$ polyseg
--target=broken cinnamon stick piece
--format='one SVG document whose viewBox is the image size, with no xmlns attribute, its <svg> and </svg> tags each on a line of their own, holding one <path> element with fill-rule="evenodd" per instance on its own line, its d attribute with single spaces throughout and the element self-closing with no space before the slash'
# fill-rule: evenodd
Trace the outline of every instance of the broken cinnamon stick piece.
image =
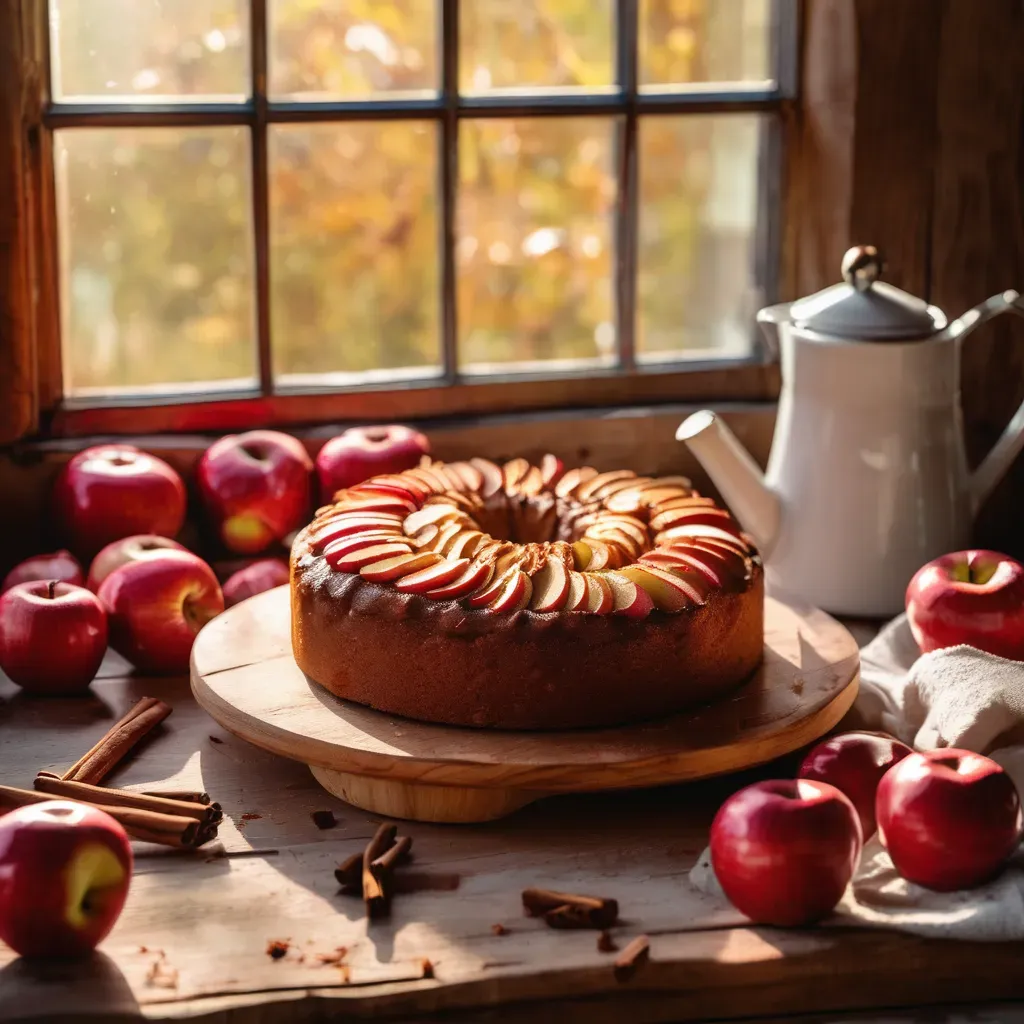
<svg viewBox="0 0 1024 1024">
<path fill-rule="evenodd" d="M 616 981 L 623 982 L 628 980 L 635 974 L 638 969 L 649 961 L 649 938 L 645 935 L 640 935 L 634 939 L 624 948 L 615 961 L 613 971 Z"/>
<path fill-rule="evenodd" d="M 368 844 L 363 854 L 362 871 L 362 882 L 363 896 L 368 919 L 386 916 L 390 909 L 390 898 L 385 886 L 385 876 L 378 877 L 372 870 L 372 864 L 394 844 L 397 826 L 390 824 L 382 824 Z"/>
<path fill-rule="evenodd" d="M 408 836 L 399 836 L 391 847 L 371 862 L 371 870 L 378 877 L 393 870 L 396 865 L 403 863 L 411 858 L 412 839 Z"/>
<path fill-rule="evenodd" d="M 35 790 L 55 796 L 81 800 L 99 805 L 111 805 L 136 808 L 196 819 L 204 824 L 221 820 L 222 812 L 212 806 L 158 797 L 122 790 L 91 785 L 84 783 L 56 779 L 39 775 L 35 781 Z"/>
<path fill-rule="evenodd" d="M 362 871 L 363 853 L 359 852 L 350 856 L 335 869 L 335 878 L 341 886 L 342 893 L 348 895 L 362 895 Z"/>
<path fill-rule="evenodd" d="M 522 902 L 529 916 L 542 916 L 548 925 L 555 928 L 608 928 L 616 923 L 619 910 L 617 900 L 535 888 L 530 888 L 522 891 Z"/>
<path fill-rule="evenodd" d="M 81 782 L 97 785 L 116 767 L 141 739 L 171 714 L 173 709 L 167 704 L 155 698 L 145 697 L 139 701 L 81 758 L 61 776 L 63 780 Z"/>
</svg>

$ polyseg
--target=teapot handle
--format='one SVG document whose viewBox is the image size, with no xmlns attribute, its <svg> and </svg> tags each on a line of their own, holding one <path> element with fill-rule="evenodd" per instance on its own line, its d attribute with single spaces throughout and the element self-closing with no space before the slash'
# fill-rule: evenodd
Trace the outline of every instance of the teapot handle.
<svg viewBox="0 0 1024 1024">
<path fill-rule="evenodd" d="M 971 476 L 970 487 L 972 511 L 976 512 L 1004 475 L 1015 458 L 1024 447 L 1024 402 L 1022 402 L 999 438 Z M 1004 312 L 1013 312 L 1024 317 L 1024 300 L 1016 290 L 1009 290 L 992 297 L 967 312 L 946 329 L 952 337 L 964 335 L 991 318 Z"/>
</svg>

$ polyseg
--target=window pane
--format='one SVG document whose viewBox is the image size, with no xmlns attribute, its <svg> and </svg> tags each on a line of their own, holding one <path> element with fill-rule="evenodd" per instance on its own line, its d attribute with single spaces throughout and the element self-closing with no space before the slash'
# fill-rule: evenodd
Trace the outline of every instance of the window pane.
<svg viewBox="0 0 1024 1024">
<path fill-rule="evenodd" d="M 438 0 L 268 0 L 270 32 L 270 92 L 273 97 L 354 99 L 381 95 L 435 93 L 439 86 Z"/>
<path fill-rule="evenodd" d="M 462 121 L 460 132 L 458 223 L 456 258 L 460 363 L 471 372 L 497 369 L 552 369 L 552 361 L 611 361 L 616 350 L 613 305 L 613 213 L 617 187 L 612 168 L 614 121 L 606 117 L 554 118 Z"/>
<path fill-rule="evenodd" d="M 94 389 L 129 390 L 210 382 L 251 384 L 255 371 L 253 271 L 249 137 L 244 127 L 209 128 L 71 129 L 55 133 L 55 152 L 59 220 L 65 393 L 78 394 Z"/>
<path fill-rule="evenodd" d="M 243 100 L 249 95 L 249 29 L 247 0 L 51 0 L 52 89 L 55 100 L 72 101 L 103 99 L 111 100 L 156 101 L 171 98 Z"/>
<path fill-rule="evenodd" d="M 436 367 L 440 360 L 438 283 L 437 128 L 433 123 L 394 121 L 272 126 L 271 135 L 272 336 L 275 374 L 286 375 L 391 371 L 389 378 L 408 368 Z"/>
<path fill-rule="evenodd" d="M 464 92 L 481 92 L 493 89 L 576 88 L 608 88 L 614 81 L 612 0 L 463 0 L 460 9 L 460 89 Z"/>
<path fill-rule="evenodd" d="M 639 169 L 640 205 L 637 296 L 638 314 L 637 356 L 658 359 L 698 356 L 748 355 L 752 348 L 754 315 L 764 300 L 754 276 L 758 203 L 758 153 L 763 119 L 755 114 L 648 116 L 639 123 Z"/>
<path fill-rule="evenodd" d="M 689 83 L 732 82 L 766 82 L 774 77 L 770 62 L 772 0 L 640 0 L 640 46 L 639 79 L 641 86 L 661 87 Z"/>
</svg>

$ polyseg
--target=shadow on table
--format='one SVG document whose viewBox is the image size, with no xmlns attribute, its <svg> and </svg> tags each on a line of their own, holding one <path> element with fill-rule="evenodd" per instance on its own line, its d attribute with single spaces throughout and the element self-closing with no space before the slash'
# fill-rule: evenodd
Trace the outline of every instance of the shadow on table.
<svg viewBox="0 0 1024 1024">
<path fill-rule="evenodd" d="M 103 953 L 95 952 L 91 956 L 78 960 L 43 961 L 18 958 L 0 970 L 0 1022 L 43 1021 L 51 1022 L 79 1020 L 85 1015 L 108 1024 L 142 1020 L 143 1016 L 125 977 L 113 961 Z"/>
</svg>

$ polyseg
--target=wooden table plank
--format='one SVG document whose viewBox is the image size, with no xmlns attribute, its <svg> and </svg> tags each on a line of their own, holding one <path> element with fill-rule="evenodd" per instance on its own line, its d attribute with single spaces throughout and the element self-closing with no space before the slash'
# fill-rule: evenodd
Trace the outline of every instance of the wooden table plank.
<svg viewBox="0 0 1024 1024">
<path fill-rule="evenodd" d="M 89 699 L 38 701 L 0 682 L 0 771 L 4 783 L 29 786 L 37 768 L 62 769 L 74 761 L 135 699 L 146 694 L 170 701 L 175 713 L 111 782 L 118 785 L 203 788 L 223 804 L 227 816 L 217 845 L 192 854 L 138 846 L 137 873 L 124 914 L 95 961 L 77 965 L 30 965 L 0 946 L 0 1022 L 92 1013 L 112 1020 L 119 1011 L 154 1018 L 278 1021 L 381 1017 L 418 1020 L 441 1011 L 466 1019 L 562 1020 L 569 1009 L 589 1021 L 687 1020 L 1024 996 L 1017 947 L 924 941 L 895 933 L 826 928 L 795 932 L 745 928 L 742 917 L 689 887 L 686 873 L 706 841 L 708 823 L 724 795 L 751 775 L 683 787 L 546 799 L 501 822 L 472 826 L 401 825 L 415 840 L 416 870 L 460 877 L 458 891 L 430 891 L 398 896 L 391 920 L 367 925 L 360 901 L 338 895 L 332 867 L 364 844 L 378 820 L 325 794 L 303 766 L 265 753 L 223 732 L 192 702 L 185 679 L 134 679 L 112 658 Z M 613 979 L 610 956 L 597 952 L 594 932 L 557 932 L 522 916 L 518 893 L 532 883 L 619 898 L 624 923 L 615 930 L 621 944 L 642 930 L 652 937 L 652 962 L 624 986 Z M 268 939 L 290 939 L 289 956 L 274 962 L 265 954 Z M 309 816 L 321 808 L 335 811 L 338 827 L 321 832 Z M 345 946 L 344 968 L 315 958 Z M 423 959 L 431 961 L 434 977 L 424 979 Z M 771 771 L 791 771 L 793 758 Z"/>
</svg>

